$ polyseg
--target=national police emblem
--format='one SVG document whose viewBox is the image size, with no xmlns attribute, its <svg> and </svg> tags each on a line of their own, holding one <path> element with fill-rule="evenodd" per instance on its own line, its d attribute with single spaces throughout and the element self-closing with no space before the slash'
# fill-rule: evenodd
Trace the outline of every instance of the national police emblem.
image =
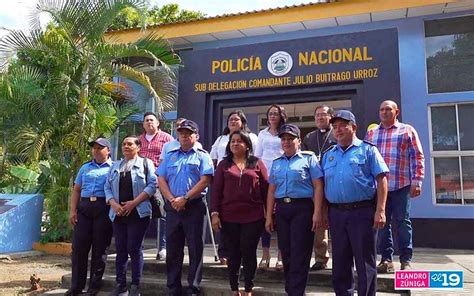
<svg viewBox="0 0 474 296">
<path fill-rule="evenodd" d="M 276 52 L 270 56 L 267 63 L 267 67 L 270 73 L 275 76 L 282 76 L 288 73 L 291 69 L 293 65 L 293 61 L 291 55 L 288 53 L 284 51 L 279 51 L 277 52 Z"/>
</svg>

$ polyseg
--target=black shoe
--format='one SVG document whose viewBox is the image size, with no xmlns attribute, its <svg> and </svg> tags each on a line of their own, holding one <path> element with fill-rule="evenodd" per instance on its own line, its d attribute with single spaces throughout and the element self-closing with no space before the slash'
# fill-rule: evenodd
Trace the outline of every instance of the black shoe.
<svg viewBox="0 0 474 296">
<path fill-rule="evenodd" d="M 317 262 L 311 267 L 311 271 L 317 271 L 327 269 L 327 264 L 322 262 Z"/>
<path fill-rule="evenodd" d="M 122 286 L 118 284 L 115 288 L 109 295 L 110 296 L 128 296 L 129 294 L 126 286 Z"/>
<path fill-rule="evenodd" d="M 96 296 L 99 292 L 100 290 L 99 289 L 89 288 L 85 294 L 87 296 Z"/>
<path fill-rule="evenodd" d="M 64 296 L 70 296 L 83 295 L 82 291 L 78 291 L 73 289 L 71 289 L 67 290 L 64 294 Z"/>
</svg>

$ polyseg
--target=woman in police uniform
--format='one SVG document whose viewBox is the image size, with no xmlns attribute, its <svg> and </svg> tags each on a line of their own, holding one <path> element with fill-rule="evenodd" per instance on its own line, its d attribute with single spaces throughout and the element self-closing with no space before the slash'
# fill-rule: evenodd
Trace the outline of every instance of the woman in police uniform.
<svg viewBox="0 0 474 296">
<path fill-rule="evenodd" d="M 88 254 L 92 247 L 90 280 L 87 295 L 96 295 L 100 288 L 106 261 L 106 249 L 110 244 L 112 233 L 112 226 L 108 217 L 109 207 L 105 201 L 104 186 L 108 172 L 112 163 L 109 157 L 110 149 L 110 142 L 103 138 L 99 138 L 89 144 L 92 148 L 92 160 L 82 165 L 75 180 L 71 196 L 71 206 L 69 220 L 74 228 L 72 247 L 72 272 L 71 287 L 64 295 L 80 295 L 85 285 L 87 276 Z"/>
<path fill-rule="evenodd" d="M 285 291 L 290 295 L 304 295 L 309 269 L 312 251 L 314 233 L 316 222 L 315 204 L 319 206 L 323 198 L 323 173 L 313 152 L 304 152 L 300 150 L 301 141 L 299 128 L 291 124 L 284 124 L 279 131 L 283 155 L 273 161 L 270 173 L 267 203 L 267 209 L 272 209 L 276 202 L 276 212 L 275 216 L 278 239 L 278 246 L 282 254 L 285 278 Z M 268 232 L 273 232 L 273 220 L 271 211 L 267 211 L 265 227 Z"/>
<path fill-rule="evenodd" d="M 151 204 L 148 199 L 155 193 L 157 184 L 154 165 L 150 159 L 139 157 L 140 141 L 136 136 L 126 136 L 122 142 L 122 151 L 125 158 L 114 162 L 109 172 L 105 186 L 105 193 L 106 199 L 111 207 L 109 216 L 113 223 L 115 242 L 117 254 L 116 259 L 116 280 L 117 284 L 115 289 L 110 295 L 139 295 L 139 288 L 140 280 L 144 263 L 143 254 L 143 242 L 145 234 L 150 222 L 152 211 Z M 129 255 L 131 260 L 131 264 L 132 278 L 131 282 L 130 293 L 128 294 L 126 276 L 128 260 Z"/>
</svg>

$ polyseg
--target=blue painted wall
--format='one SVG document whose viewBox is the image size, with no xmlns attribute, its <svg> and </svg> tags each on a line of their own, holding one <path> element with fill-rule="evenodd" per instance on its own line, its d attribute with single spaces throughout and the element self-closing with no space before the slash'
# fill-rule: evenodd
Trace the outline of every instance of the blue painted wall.
<svg viewBox="0 0 474 296">
<path fill-rule="evenodd" d="M 32 244 L 39 240 L 42 214 L 43 210 L 43 203 L 44 199 L 42 195 L 24 194 L 26 195 L 8 195 L 0 194 L 0 199 L 5 199 L 10 200 L 5 204 L 17 206 L 0 215 L 0 253 L 6 253 L 28 251 L 32 249 Z"/>
<path fill-rule="evenodd" d="M 461 206 L 449 205 L 435 205 L 432 178 L 432 173 L 429 136 L 428 109 L 428 104 L 440 103 L 474 101 L 474 91 L 466 92 L 435 94 L 428 94 L 425 55 L 424 20 L 458 16 L 474 13 L 474 10 L 469 12 L 435 15 L 397 20 L 328 28 L 316 30 L 309 30 L 236 39 L 195 44 L 193 50 L 208 49 L 276 41 L 359 32 L 391 28 L 397 28 L 399 36 L 399 55 L 401 98 L 401 114 L 403 121 L 412 125 L 417 129 L 425 152 L 425 178 L 422 196 L 412 201 L 412 218 L 474 218 L 474 205 Z"/>
</svg>

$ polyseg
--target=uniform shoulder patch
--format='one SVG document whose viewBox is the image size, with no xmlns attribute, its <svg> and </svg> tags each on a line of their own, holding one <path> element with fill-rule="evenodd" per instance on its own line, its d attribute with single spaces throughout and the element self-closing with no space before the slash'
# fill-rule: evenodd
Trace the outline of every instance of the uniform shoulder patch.
<svg viewBox="0 0 474 296">
<path fill-rule="evenodd" d="M 372 146 L 376 146 L 376 145 L 369 141 L 365 140 L 363 140 L 363 142 L 368 144 Z"/>
</svg>

